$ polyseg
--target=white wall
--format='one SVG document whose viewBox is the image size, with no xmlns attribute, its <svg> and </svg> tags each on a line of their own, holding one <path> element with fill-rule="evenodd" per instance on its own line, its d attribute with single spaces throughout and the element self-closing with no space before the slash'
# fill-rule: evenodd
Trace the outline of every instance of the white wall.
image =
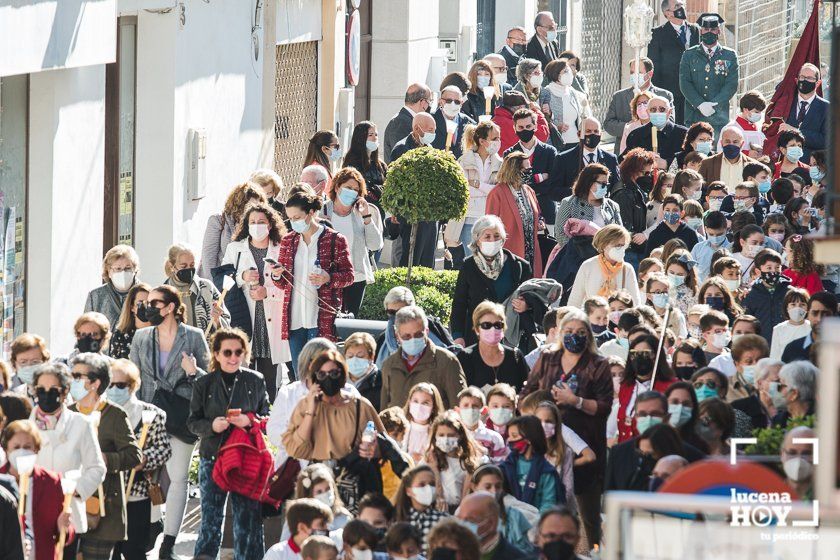
<svg viewBox="0 0 840 560">
<path fill-rule="evenodd" d="M 519 26 L 524 27 L 529 38 L 533 35 L 534 31 L 533 22 L 537 12 L 537 0 L 497 0 L 496 4 L 495 27 L 496 46 L 495 50 L 498 51 L 505 42 L 508 30 L 513 27 Z"/>
<path fill-rule="evenodd" d="M 472 64 L 472 56 L 476 49 L 476 34 L 477 2 L 473 0 L 446 0 L 440 4 L 439 21 L 439 38 L 457 38 L 457 62 L 448 63 L 447 72 L 462 71 L 467 73 Z"/>
<path fill-rule="evenodd" d="M 115 0 L 6 0 L 0 4 L 0 76 L 37 72 L 44 69 L 67 68 L 114 62 L 116 54 L 116 28 L 115 24 L 117 5 Z"/>
<path fill-rule="evenodd" d="M 104 159 L 104 107 L 105 73 L 103 65 L 31 74 L 30 83 L 29 162 L 29 212 L 27 264 L 27 329 L 47 337 L 53 355 L 62 356 L 72 349 L 74 342 L 72 329 L 74 321 L 82 312 L 87 291 L 101 284 Z"/>
</svg>

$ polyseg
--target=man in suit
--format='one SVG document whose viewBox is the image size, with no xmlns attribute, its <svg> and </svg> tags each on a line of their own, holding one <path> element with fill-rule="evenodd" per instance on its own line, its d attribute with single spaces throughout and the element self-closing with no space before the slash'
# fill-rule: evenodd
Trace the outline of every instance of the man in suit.
<svg viewBox="0 0 840 560">
<path fill-rule="evenodd" d="M 555 159 L 550 175 L 553 185 L 551 192 L 552 199 L 558 202 L 572 194 L 573 186 L 582 168 L 591 163 L 601 163 L 610 170 L 609 184 L 610 190 L 619 178 L 616 155 L 599 148 L 601 140 L 601 126 L 598 120 L 593 117 L 589 117 L 583 120 L 579 132 L 580 142 L 570 149 L 560 153 Z"/>
<path fill-rule="evenodd" d="M 664 24 L 652 30 L 652 37 L 647 49 L 647 54 L 658 71 L 653 79 L 653 84 L 674 94 L 675 123 L 682 125 L 684 117 L 684 104 L 685 100 L 679 89 L 679 68 L 682 55 L 686 49 L 699 44 L 699 27 L 695 24 L 686 23 L 685 0 L 661 0 L 662 11 L 667 20 Z"/>
<path fill-rule="evenodd" d="M 809 164 L 811 151 L 825 150 L 828 130 L 829 102 L 815 93 L 821 82 L 820 70 L 813 64 L 805 63 L 799 72 L 797 84 L 798 95 L 795 101 L 791 106 L 791 110 L 786 122 L 781 125 L 779 131 L 799 129 L 805 140 L 801 162 Z"/>
<path fill-rule="evenodd" d="M 742 152 L 742 147 L 744 143 L 743 131 L 738 127 L 725 127 L 720 135 L 722 148 L 720 152 L 704 160 L 700 165 L 699 171 L 707 185 L 714 181 L 722 181 L 727 186 L 728 192 L 732 195 L 737 184 L 741 183 L 743 179 L 743 168 L 748 164 L 759 163 Z"/>
<path fill-rule="evenodd" d="M 498 53 L 505 59 L 507 68 L 507 83 L 511 85 L 515 85 L 517 81 L 516 74 L 516 67 L 521 57 L 525 54 L 527 42 L 525 29 L 522 27 L 514 27 L 508 31 L 505 43 Z"/>
<path fill-rule="evenodd" d="M 436 149 L 452 151 L 451 152 L 457 160 L 462 154 L 462 144 L 464 128 L 468 125 L 475 124 L 474 120 L 460 111 L 465 97 L 457 86 L 451 85 L 445 87 L 441 92 L 438 109 L 433 115 L 436 125 L 436 138 L 432 145 Z M 453 127 L 454 131 L 450 138 L 449 127 Z"/>
<path fill-rule="evenodd" d="M 391 160 L 395 161 L 408 151 L 424 146 L 432 146 L 436 139 L 436 122 L 433 116 L 425 112 L 418 112 L 413 117 L 411 133 L 396 144 L 391 153 Z M 434 268 L 435 255 L 438 233 L 438 222 L 419 222 L 417 226 L 417 234 L 414 253 L 413 264 Z M 408 266 L 411 232 L 411 225 L 399 216 L 398 221 L 400 225 L 400 235 L 402 242 L 402 251 L 399 262 L 399 266 Z"/>
<path fill-rule="evenodd" d="M 663 97 L 656 96 L 649 101 L 648 110 L 650 117 L 650 122 L 632 131 L 627 137 L 625 153 L 633 148 L 640 147 L 648 151 L 653 151 L 658 154 L 657 165 L 660 169 L 668 169 L 674 159 L 676 153 L 681 150 L 686 135 L 687 129 L 683 126 L 676 124 L 672 121 L 672 108 L 669 100 Z M 655 151 L 652 144 L 653 136 L 653 127 L 657 128 L 657 146 Z"/>
<path fill-rule="evenodd" d="M 531 186 L 535 192 L 542 216 L 547 225 L 553 225 L 556 218 L 556 203 L 551 191 L 554 185 L 551 180 L 551 173 L 557 153 L 555 148 L 551 145 L 538 140 L 535 134 L 537 123 L 534 112 L 526 108 L 520 108 L 513 115 L 514 130 L 519 140 L 504 152 L 504 156 L 517 151 L 525 153 L 529 158 L 531 165 L 531 175 L 525 182 Z"/>
<path fill-rule="evenodd" d="M 698 18 L 698 23 L 701 27 L 700 44 L 686 50 L 681 59 L 679 73 L 680 90 L 685 99 L 685 127 L 700 121 L 706 121 L 714 127 L 716 137 L 729 120 L 729 104 L 738 87 L 739 72 L 737 55 L 734 50 L 720 45 L 719 39 L 724 21 L 720 15 L 712 13 L 704 13 Z"/>
<path fill-rule="evenodd" d="M 549 62 L 556 59 L 561 51 L 557 43 L 557 25 L 551 12 L 546 11 L 537 13 L 534 24 L 535 30 L 535 34 L 528 43 L 525 52 L 526 57 L 538 60 L 541 64 L 544 71 Z M 544 77 L 544 84 L 547 79 Z"/>
<path fill-rule="evenodd" d="M 494 495 L 488 492 L 476 492 L 464 497 L 455 513 L 455 517 L 470 526 L 475 527 L 481 547 L 482 557 L 491 560 L 525 560 L 530 557 L 526 552 L 511 544 L 499 531 L 500 507 Z"/>
<path fill-rule="evenodd" d="M 405 106 L 390 120 L 385 129 L 383 143 L 383 152 L 386 163 L 391 163 L 392 151 L 397 142 L 409 135 L 412 131 L 412 119 L 418 113 L 426 111 L 431 107 L 432 93 L 427 85 L 420 83 L 413 83 L 408 88 L 405 95 Z"/>
<path fill-rule="evenodd" d="M 655 73 L 655 66 L 649 58 L 643 57 L 639 60 L 646 71 L 641 74 L 637 73 L 635 67 L 635 59 L 631 60 L 629 65 L 630 69 L 631 86 L 613 94 L 604 125 L 605 130 L 617 140 L 622 137 L 625 125 L 632 120 L 630 104 L 636 93 L 636 87 L 640 92 L 648 91 L 652 94 L 666 98 L 673 104 L 674 97 L 672 92 L 652 85 L 652 80 Z"/>
</svg>

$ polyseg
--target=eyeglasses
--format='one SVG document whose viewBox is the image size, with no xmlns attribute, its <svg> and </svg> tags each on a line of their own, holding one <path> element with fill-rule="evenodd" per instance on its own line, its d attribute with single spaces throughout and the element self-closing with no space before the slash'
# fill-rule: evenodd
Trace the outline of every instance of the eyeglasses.
<svg viewBox="0 0 840 560">
<path fill-rule="evenodd" d="M 696 389 L 701 389 L 704 385 L 713 390 L 717 390 L 718 386 L 718 382 L 714 380 L 708 380 L 704 381 L 695 381 L 692 386 Z"/>
<path fill-rule="evenodd" d="M 315 376 L 317 381 L 325 381 L 328 377 L 332 379 L 338 379 L 342 376 L 343 372 L 342 370 L 335 368 L 327 371 L 321 370 L 316 372 Z"/>
<path fill-rule="evenodd" d="M 645 357 L 653 357 L 653 351 L 649 350 L 630 350 L 630 354 L 634 356 Z"/>
<path fill-rule="evenodd" d="M 810 83 L 815 83 L 819 80 L 817 78 L 813 77 L 798 76 L 798 80 L 803 81 L 812 82 Z"/>
<path fill-rule="evenodd" d="M 87 378 L 89 379 L 91 378 L 89 374 L 81 372 L 73 371 L 72 373 L 71 371 L 71 376 L 74 380 L 78 380 L 83 378 Z"/>
<path fill-rule="evenodd" d="M 668 292 L 666 291 L 657 291 L 653 292 L 649 292 L 648 295 L 652 296 L 661 295 L 667 295 Z"/>
<path fill-rule="evenodd" d="M 463 101 L 459 100 L 443 99 L 443 101 L 447 104 L 454 104 L 459 106 L 463 103 L 461 102 Z"/>
<path fill-rule="evenodd" d="M 419 339 L 424 338 L 425 334 L 425 331 L 422 331 L 415 333 L 412 335 L 399 335 L 399 338 L 404 341 L 407 341 L 413 339 L 411 338 Z"/>
<path fill-rule="evenodd" d="M 228 358 L 234 355 L 237 357 L 243 356 L 244 350 L 240 348 L 235 350 L 227 349 L 223 350 L 220 352 L 224 357 Z"/>
<path fill-rule="evenodd" d="M 121 267 L 114 266 L 109 268 L 110 272 L 114 273 L 129 272 L 135 272 L 135 268 L 133 266 Z"/>
<path fill-rule="evenodd" d="M 119 389 L 125 389 L 129 388 L 129 383 L 125 382 L 114 382 L 110 383 L 110 386 Z"/>
<path fill-rule="evenodd" d="M 478 327 L 482 330 L 491 330 L 489 329 L 504 330 L 504 323 L 500 321 L 495 322 L 481 322 Z"/>
<path fill-rule="evenodd" d="M 165 304 L 167 303 L 162 300 L 158 299 L 149 299 L 146 301 L 146 305 L 152 306 L 154 307 L 158 307 L 158 305 L 163 306 L 167 305 Z"/>
<path fill-rule="evenodd" d="M 102 340 L 102 335 L 99 333 L 91 334 L 93 333 L 84 333 L 78 332 L 76 333 L 76 337 L 77 339 L 86 338 L 90 338 L 94 340 L 98 341 Z"/>
</svg>

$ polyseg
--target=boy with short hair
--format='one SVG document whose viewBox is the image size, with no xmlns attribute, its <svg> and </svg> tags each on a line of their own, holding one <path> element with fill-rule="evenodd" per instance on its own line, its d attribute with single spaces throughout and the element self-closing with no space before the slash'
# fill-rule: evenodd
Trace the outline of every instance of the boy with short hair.
<svg viewBox="0 0 840 560">
<path fill-rule="evenodd" d="M 378 545 L 380 538 L 375 528 L 367 522 L 357 519 L 348 522 L 344 527 L 342 533 L 342 552 L 343 558 L 351 558 L 354 560 L 372 560 L 385 557 L 386 558 L 385 554 L 374 552 Z"/>
<path fill-rule="evenodd" d="M 764 220 L 764 208 L 757 184 L 751 181 L 745 181 L 736 185 L 734 194 L 728 195 L 722 204 L 721 211 L 731 213 L 739 211 L 748 211 L 752 213 L 755 218 L 757 224 L 762 224 Z"/>
<path fill-rule="evenodd" d="M 422 534 L 418 528 L 407 522 L 397 522 L 387 532 L 385 538 L 386 550 L 390 558 L 415 558 L 420 555 L 423 549 L 423 539 Z"/>
<path fill-rule="evenodd" d="M 306 540 L 314 536 L 322 536 L 325 542 L 331 544 L 336 554 L 330 558 L 328 550 L 314 545 L 310 548 L 309 560 L 335 560 L 338 551 L 328 536 L 328 524 L 333 520 L 333 514 L 329 507 L 319 500 L 308 498 L 303 498 L 291 502 L 286 512 L 286 520 L 292 536 L 288 540 L 273 545 L 266 553 L 263 560 L 299 560 L 304 558 L 301 548 Z"/>
<path fill-rule="evenodd" d="M 760 152 L 766 138 L 762 130 L 761 122 L 763 118 L 762 114 L 767 106 L 767 101 L 759 91 L 753 90 L 743 94 L 739 101 L 740 114 L 732 121 L 725 126 L 739 128 L 742 132 L 744 140 L 741 152 L 752 158 L 760 157 Z M 718 153 L 722 150 L 721 140 L 718 144 Z M 754 150 L 752 146 L 757 146 L 759 150 Z"/>
<path fill-rule="evenodd" d="M 758 187 L 761 198 L 761 202 L 766 202 L 766 194 L 770 191 L 772 183 L 772 172 L 770 168 L 761 162 L 752 162 L 744 165 L 742 172 L 742 179 L 746 182 L 753 182 Z"/>
<path fill-rule="evenodd" d="M 683 160 L 683 168 L 697 172 L 699 172 L 700 166 L 707 156 L 699 152 L 695 151 L 689 151 L 685 156 Z"/>
<path fill-rule="evenodd" d="M 756 317 L 760 324 L 771 326 L 781 323 L 784 319 L 784 299 L 790 288 L 791 281 L 782 274 L 782 259 L 778 252 L 768 249 L 761 249 L 754 259 L 754 266 L 751 272 L 752 282 L 750 289 L 742 302 L 745 312 Z M 768 344 L 772 344 L 772 328 L 766 328 L 763 335 Z"/>
<path fill-rule="evenodd" d="M 507 436 L 507 424 L 514 418 L 516 407 L 516 402 L 517 396 L 514 388 L 508 384 L 504 383 L 498 383 L 491 388 L 487 395 L 488 417 L 486 421 L 486 427 L 496 432 L 506 440 Z"/>
<path fill-rule="evenodd" d="M 409 428 L 409 422 L 402 407 L 394 406 L 381 411 L 379 415 L 388 436 L 397 442 L 402 442 Z M 380 472 L 382 477 L 383 487 L 383 493 L 387 496 L 391 496 L 395 494 L 399 487 L 401 479 L 393 470 L 390 461 L 385 461 L 381 463 Z"/>
<path fill-rule="evenodd" d="M 709 365 L 725 374 L 729 377 L 733 377 L 736 373 L 736 363 L 738 359 L 735 350 L 738 344 L 739 339 L 746 335 L 761 335 L 761 327 L 757 318 L 751 315 L 740 315 L 732 322 L 732 343 L 731 341 L 732 352 L 728 354 L 722 354 L 711 361 Z"/>
<path fill-rule="evenodd" d="M 334 542 L 328 537 L 319 535 L 315 535 L 306 539 L 301 548 L 300 557 L 304 560 L 337 560 L 339 551 Z"/>
<path fill-rule="evenodd" d="M 645 253 L 651 254 L 654 249 L 660 247 L 673 238 L 678 238 L 684 242 L 690 251 L 700 240 L 699 234 L 693 229 L 686 225 L 682 219 L 684 215 L 683 210 L 683 201 L 681 196 L 674 194 L 664 197 L 662 205 L 663 219 L 649 234 L 645 247 Z"/>
<path fill-rule="evenodd" d="M 740 287 L 742 274 L 741 273 L 741 265 L 737 260 L 731 257 L 722 257 L 712 264 L 711 276 L 717 276 L 721 277 L 729 290 L 734 296 Z"/>
<path fill-rule="evenodd" d="M 720 211 L 709 211 L 704 216 L 703 221 L 706 238 L 699 242 L 695 246 L 691 251 L 692 259 L 698 263 L 696 270 L 699 282 L 703 282 L 710 273 L 712 256 L 715 251 L 722 249 L 729 249 L 733 246 L 726 236 L 727 228 L 727 220 L 725 215 Z"/>
<path fill-rule="evenodd" d="M 533 368 L 537 360 L 544 350 L 550 348 L 559 341 L 559 330 L 558 325 L 563 316 L 571 309 L 567 307 L 551 308 L 544 314 L 542 324 L 544 332 L 546 336 L 545 343 L 539 346 L 530 352 L 524 357 L 529 370 Z"/>
<path fill-rule="evenodd" d="M 638 308 L 632 308 L 624 311 L 619 318 L 618 323 L 614 332 L 616 338 L 605 343 L 598 349 L 599 354 L 605 357 L 614 356 L 626 361 L 629 353 L 629 343 L 628 338 L 630 330 L 642 323 L 642 315 Z"/>
<path fill-rule="evenodd" d="M 467 431 L 472 434 L 475 440 L 485 448 L 488 457 L 495 463 L 500 463 L 506 458 L 508 451 L 504 440 L 500 434 L 481 424 L 481 416 L 486 404 L 483 392 L 475 386 L 469 386 L 461 391 L 458 395 L 458 405 L 456 409 Z"/>
<path fill-rule="evenodd" d="M 729 330 L 729 320 L 725 314 L 716 310 L 711 310 L 700 318 L 700 326 L 703 339 L 705 343 L 703 350 L 706 357 L 707 363 L 721 354 L 729 352 L 728 347 L 731 341 L 731 336 Z"/>
<path fill-rule="evenodd" d="M 770 213 L 783 213 L 786 205 L 794 196 L 794 186 L 792 181 L 785 177 L 781 177 L 774 180 L 771 185 L 772 204 L 769 210 Z"/>
<path fill-rule="evenodd" d="M 583 310 L 586 314 L 589 320 L 595 339 L 596 345 L 599 347 L 606 342 L 616 338 L 614 334 L 609 330 L 609 303 L 603 296 L 592 296 L 583 301 Z"/>
<path fill-rule="evenodd" d="M 709 184 L 706 189 L 705 203 L 704 206 L 707 210 L 716 211 L 720 210 L 723 202 L 728 194 L 728 190 L 725 184 L 719 181 L 716 181 Z"/>
</svg>

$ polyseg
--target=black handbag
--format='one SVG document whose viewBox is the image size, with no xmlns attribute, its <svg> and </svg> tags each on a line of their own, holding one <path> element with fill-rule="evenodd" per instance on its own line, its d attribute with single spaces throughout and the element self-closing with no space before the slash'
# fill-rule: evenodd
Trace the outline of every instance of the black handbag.
<svg viewBox="0 0 840 560">
<path fill-rule="evenodd" d="M 227 292 L 224 303 L 231 316 L 230 323 L 232 327 L 241 329 L 251 338 L 253 334 L 253 329 L 251 315 L 244 292 L 240 286 L 237 284 Z M 223 291 L 223 277 L 230 276 L 235 279 L 242 252 L 240 251 L 237 256 L 235 265 L 227 264 L 211 269 L 212 280 L 219 291 Z"/>
<path fill-rule="evenodd" d="M 179 385 L 190 382 L 185 378 L 181 378 L 170 391 L 157 387 L 152 398 L 152 404 L 163 410 L 166 414 L 165 428 L 169 434 L 188 444 L 194 444 L 199 438 L 188 429 L 187 422 L 190 412 L 190 400 L 175 393 Z M 159 378 L 158 371 L 158 358 L 156 338 L 156 333 L 152 333 L 152 354 L 154 366 L 154 377 L 157 382 Z"/>
</svg>

